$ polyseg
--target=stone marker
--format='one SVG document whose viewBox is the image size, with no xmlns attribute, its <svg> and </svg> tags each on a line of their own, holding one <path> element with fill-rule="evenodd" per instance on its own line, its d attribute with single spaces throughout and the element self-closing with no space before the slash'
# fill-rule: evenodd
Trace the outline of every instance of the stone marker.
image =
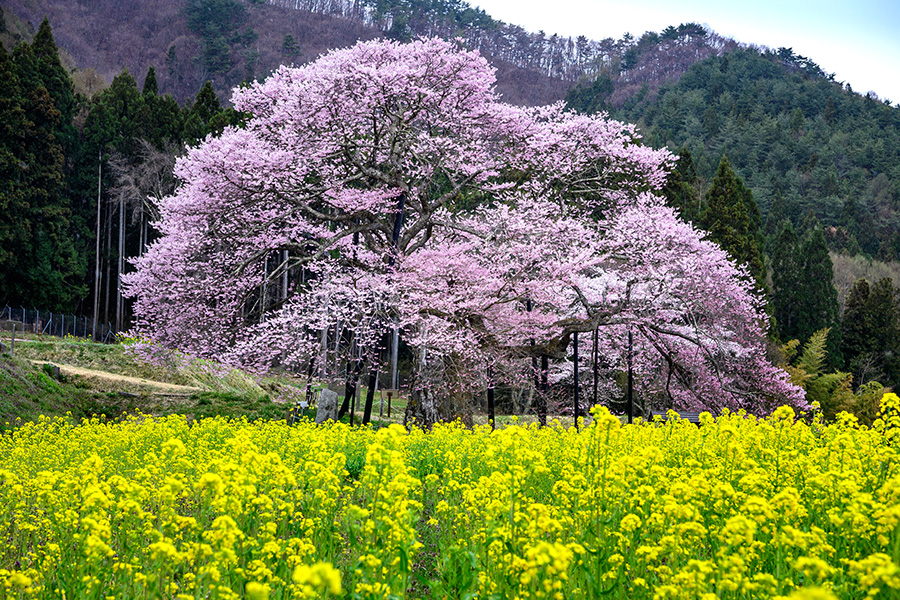
<svg viewBox="0 0 900 600">
<path fill-rule="evenodd" d="M 318 404 L 315 422 L 320 424 L 330 420 L 336 421 L 338 413 L 339 406 L 337 393 L 328 389 L 324 389 L 319 393 Z"/>
</svg>

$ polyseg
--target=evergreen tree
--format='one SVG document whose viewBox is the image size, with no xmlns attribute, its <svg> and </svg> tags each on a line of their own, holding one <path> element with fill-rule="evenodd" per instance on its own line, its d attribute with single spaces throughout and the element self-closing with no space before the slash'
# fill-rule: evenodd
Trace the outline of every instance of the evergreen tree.
<svg viewBox="0 0 900 600">
<path fill-rule="evenodd" d="M 160 96 L 154 67 L 150 66 L 145 78 L 141 94 L 141 130 L 140 137 L 148 141 L 158 149 L 181 141 L 183 127 L 181 109 L 177 103 L 170 95 Z"/>
<path fill-rule="evenodd" d="M 800 253 L 800 242 L 789 220 L 784 220 L 775 241 L 771 257 L 772 269 L 772 288 L 771 293 L 772 305 L 779 338 L 784 341 L 800 338 L 799 323 L 800 325 L 799 312 L 804 299 L 802 286 L 798 285 L 802 279 L 802 261 Z"/>
<path fill-rule="evenodd" d="M 721 160 L 706 199 L 707 203 L 700 220 L 702 227 L 710 233 L 709 238 L 717 243 L 739 264 L 746 265 L 757 288 L 762 293 L 766 293 L 765 270 L 761 249 L 760 215 L 752 194 L 733 170 L 725 156 Z"/>
<path fill-rule="evenodd" d="M 667 179 L 663 192 L 667 205 L 676 209 L 685 221 L 692 222 L 696 221 L 700 214 L 700 185 L 693 159 L 689 150 L 684 146 L 679 153 L 675 167 Z"/>
<path fill-rule="evenodd" d="M 158 95 L 158 85 L 154 67 L 150 66 L 146 75 L 142 89 L 142 96 L 147 97 L 154 97 Z"/>
<path fill-rule="evenodd" d="M 223 109 L 211 83 L 207 81 L 201 89 L 192 105 L 184 111 L 184 121 L 183 140 L 190 145 L 204 139 L 208 134 L 219 135 L 227 125 L 239 125 L 242 115 L 230 107 Z"/>
<path fill-rule="evenodd" d="M 603 72 L 593 80 L 590 85 L 579 84 L 567 92 L 565 99 L 567 108 L 586 114 L 593 114 L 610 110 L 608 101 L 615 88 L 614 84 L 609 74 Z"/>
<path fill-rule="evenodd" d="M 11 183 L 14 188 L 3 203 L 18 208 L 14 214 L 16 232 L 9 236 L 16 240 L 14 268 L 7 270 L 3 276 L 7 301 L 33 304 L 53 309 L 71 309 L 86 291 L 76 283 L 84 273 L 74 246 L 70 220 L 71 212 L 65 187 L 63 147 L 60 142 L 61 116 L 45 83 L 46 48 L 53 43 L 46 25 L 38 56 L 28 44 L 20 44 L 15 50 L 11 65 L 4 51 L 3 63 L 7 81 L 12 85 L 4 111 L 15 124 L 12 134 L 13 146 L 7 146 L 7 158 L 11 160 Z M 15 72 L 15 78 L 9 75 L 10 66 Z"/>
<path fill-rule="evenodd" d="M 805 343 L 816 331 L 830 327 L 827 343 L 829 367 L 835 369 L 843 366 L 844 361 L 841 352 L 840 317 L 836 290 L 833 284 L 833 264 L 830 257 L 822 228 L 817 226 L 805 239 L 801 247 L 802 271 L 799 283 L 802 302 L 799 307 L 796 330 L 798 339 Z"/>
<path fill-rule="evenodd" d="M 62 65 L 49 22 L 45 17 L 33 39 L 31 49 L 34 56 L 40 82 L 47 90 L 54 103 L 54 108 L 60 112 L 57 137 L 67 155 L 72 152 L 77 141 L 77 133 L 73 123 L 77 105 L 73 82 Z"/>
<path fill-rule="evenodd" d="M 774 242 L 781 230 L 784 221 L 789 219 L 787 204 L 784 197 L 780 192 L 776 192 L 768 211 L 764 228 L 764 233 L 765 237 L 768 242 Z"/>
<path fill-rule="evenodd" d="M 128 155 L 133 154 L 137 147 L 136 140 L 143 135 L 143 110 L 144 102 L 134 77 L 125 70 L 114 78 L 110 86 L 95 96 L 85 124 L 85 135 L 106 150 L 116 150 Z"/>
<path fill-rule="evenodd" d="M 870 287 L 864 278 L 856 282 L 847 297 L 842 326 L 843 335 L 842 348 L 848 367 L 854 374 L 854 383 L 858 386 L 873 380 L 891 386 L 900 385 L 900 361 L 897 356 L 900 351 L 900 308 L 896 292 L 890 279 L 885 277 Z"/>
<path fill-rule="evenodd" d="M 291 33 L 287 33 L 283 38 L 282 42 L 281 51 L 284 58 L 296 58 L 301 54 L 299 45 Z"/>
<path fill-rule="evenodd" d="M 195 143 L 205 138 L 211 131 L 211 122 L 222 110 L 221 104 L 210 81 L 206 81 L 190 107 L 185 110 L 184 127 L 184 140 L 190 143 Z"/>
<path fill-rule="evenodd" d="M 897 323 L 900 316 L 897 294 L 891 279 L 886 277 L 881 279 L 872 286 L 867 308 L 871 325 L 872 349 L 875 354 L 875 361 L 883 375 L 881 383 L 891 386 L 900 384 L 900 328 Z"/>
<path fill-rule="evenodd" d="M 868 305 L 870 294 L 870 286 L 865 278 L 857 280 L 847 295 L 842 321 L 842 352 L 846 362 L 850 369 L 858 357 L 869 352 L 873 341 L 871 320 L 868 311 Z"/>
<path fill-rule="evenodd" d="M 19 249 L 26 245 L 30 237 L 27 227 L 21 216 L 27 213 L 29 206 L 22 180 L 25 173 L 21 154 L 26 142 L 29 124 L 23 106 L 25 102 L 14 64 L 4 48 L 0 43 L 0 127 L 0 290 L 6 291 L 0 301 L 10 301 L 9 294 L 20 258 Z"/>
</svg>

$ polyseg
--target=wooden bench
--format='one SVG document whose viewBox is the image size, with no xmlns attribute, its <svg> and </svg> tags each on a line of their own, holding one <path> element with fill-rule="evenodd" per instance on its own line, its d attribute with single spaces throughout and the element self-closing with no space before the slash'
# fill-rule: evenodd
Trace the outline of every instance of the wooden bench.
<svg viewBox="0 0 900 600">
<path fill-rule="evenodd" d="M 700 419 L 700 412 L 676 411 L 681 419 L 697 425 L 698 426 L 701 424 Z M 668 419 L 668 411 L 651 411 L 648 421 L 653 422 L 659 417 L 662 422 L 666 422 Z"/>
</svg>

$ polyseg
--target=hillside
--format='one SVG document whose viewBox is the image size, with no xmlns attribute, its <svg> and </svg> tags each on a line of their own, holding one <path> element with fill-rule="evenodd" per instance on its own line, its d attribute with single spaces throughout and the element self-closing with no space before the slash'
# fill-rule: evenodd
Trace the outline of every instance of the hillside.
<svg viewBox="0 0 900 600">
<path fill-rule="evenodd" d="M 239 2 L 235 0 L 121 0 L 3 0 L 3 10 L 24 23 L 15 36 L 8 36 L 8 42 L 29 41 L 28 29 L 32 33 L 45 16 L 50 19 L 57 44 L 70 56 L 74 66 L 93 71 L 108 83 L 125 68 L 140 80 L 151 65 L 156 68 L 160 93 L 171 93 L 181 104 L 191 99 L 207 79 L 212 82 L 220 98 L 228 99 L 232 87 L 249 78 L 263 77 L 281 64 L 300 64 L 312 60 L 329 49 L 351 45 L 357 41 L 383 36 L 383 32 L 363 20 L 255 2 Z M 540 105 L 561 100 L 570 84 L 562 79 L 495 57 L 499 91 L 509 102 L 526 105 Z"/>
<path fill-rule="evenodd" d="M 222 415 L 239 417 L 275 419 L 284 417 L 293 401 L 302 396 L 302 382 L 284 377 L 255 378 L 239 371 L 196 360 L 170 360 L 165 364 L 152 364 L 118 344 L 104 345 L 69 336 L 65 339 L 30 335 L 16 341 L 13 356 L 6 347 L 0 355 L 0 432 L 8 422 L 35 420 L 41 415 L 51 417 L 69 415 L 76 419 L 102 415 L 112 418 L 139 411 L 151 415 L 183 414 L 195 417 Z"/>
<path fill-rule="evenodd" d="M 676 151 L 685 146 L 691 153 L 701 180 L 710 181 L 724 154 L 751 190 L 765 220 L 770 212 L 774 213 L 766 231 L 771 234 L 778 221 L 787 216 L 798 226 L 810 212 L 825 226 L 831 249 L 896 260 L 900 257 L 900 109 L 867 95 L 863 97 L 813 69 L 803 68 L 783 54 L 742 49 L 695 63 L 676 83 L 663 86 L 656 95 L 643 91 L 612 112 L 615 117 L 637 123 L 644 133 L 646 142 L 655 147 L 667 146 Z M 575 98 L 581 107 L 602 104 L 602 98 Z"/>
<path fill-rule="evenodd" d="M 464 45 L 485 55 L 497 69 L 497 89 L 506 101 L 520 105 L 542 105 L 561 100 L 572 85 L 594 81 L 598 76 L 610 87 L 612 105 L 619 105 L 645 88 L 652 92 L 667 82 L 675 81 L 694 62 L 737 49 L 741 45 L 692 23 L 669 27 L 659 33 L 649 31 L 637 39 L 626 33 L 621 39 L 594 40 L 536 33 L 496 20 L 468 3 L 446 0 L 388 3 L 379 0 L 318 2 L 311 0 L 126 0 L 3 0 L 9 33 L 0 36 L 9 51 L 16 41 L 28 41 L 42 18 L 48 17 L 69 69 L 81 91 L 89 96 L 126 68 L 138 79 L 155 66 L 160 92 L 172 94 L 181 104 L 190 99 L 208 78 L 221 98 L 228 99 L 232 87 L 249 78 L 261 78 L 281 64 L 303 64 L 332 48 L 350 45 L 358 40 L 384 36 L 403 41 L 420 36 L 436 36 L 461 40 Z"/>
</svg>

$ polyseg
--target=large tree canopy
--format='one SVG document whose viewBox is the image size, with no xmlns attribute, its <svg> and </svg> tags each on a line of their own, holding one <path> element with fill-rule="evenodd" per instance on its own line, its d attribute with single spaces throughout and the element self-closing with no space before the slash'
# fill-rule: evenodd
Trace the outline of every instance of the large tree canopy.
<svg viewBox="0 0 900 600">
<path fill-rule="evenodd" d="M 424 365 L 451 366 L 454 387 L 477 387 L 488 363 L 510 374 L 529 356 L 565 357 L 573 332 L 600 330 L 603 351 L 612 362 L 621 360 L 628 329 L 636 335 L 636 364 L 648 391 L 675 405 L 766 409 L 779 402 L 803 403 L 798 389 L 765 360 L 764 335 L 767 322 L 744 274 L 652 193 L 663 185 L 672 156 L 640 145 L 634 127 L 598 116 L 579 116 L 555 106 L 527 110 L 502 103 L 493 90 L 493 71 L 482 57 L 438 40 L 421 40 L 409 44 L 375 41 L 332 52 L 305 67 L 280 69 L 266 81 L 235 91 L 233 105 L 248 116 L 245 124 L 204 141 L 177 164 L 183 186 L 160 205 L 160 240 L 140 259 L 129 284 L 142 332 L 161 343 L 264 368 L 276 364 L 304 366 L 319 353 L 329 330 L 351 328 L 358 348 L 374 348 L 386 330 L 398 324 L 419 358 L 418 389 L 436 381 Z"/>
</svg>

